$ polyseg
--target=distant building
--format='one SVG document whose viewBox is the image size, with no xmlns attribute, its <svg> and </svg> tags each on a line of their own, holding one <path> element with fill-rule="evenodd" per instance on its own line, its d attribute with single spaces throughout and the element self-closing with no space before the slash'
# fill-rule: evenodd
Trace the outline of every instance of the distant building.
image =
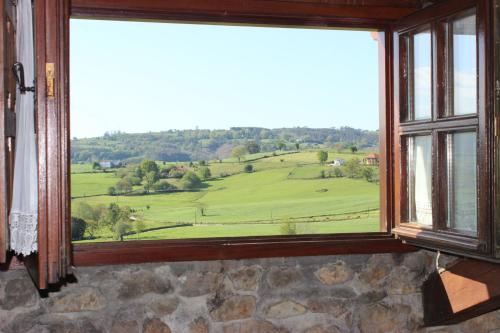
<svg viewBox="0 0 500 333">
<path fill-rule="evenodd" d="M 104 169 L 114 168 L 116 167 L 120 167 L 122 166 L 122 162 L 120 161 L 103 161 L 99 162 L 100 167 Z"/>
<path fill-rule="evenodd" d="M 99 162 L 100 167 L 103 168 L 111 168 L 111 166 L 112 162 L 110 161 L 103 161 Z"/>
<path fill-rule="evenodd" d="M 336 167 L 342 166 L 344 165 L 346 161 L 342 159 L 336 159 L 334 160 L 328 164 L 329 166 Z"/>
<path fill-rule="evenodd" d="M 368 165 L 379 165 L 380 159 L 378 154 L 368 154 L 363 160 L 363 164 Z"/>
</svg>

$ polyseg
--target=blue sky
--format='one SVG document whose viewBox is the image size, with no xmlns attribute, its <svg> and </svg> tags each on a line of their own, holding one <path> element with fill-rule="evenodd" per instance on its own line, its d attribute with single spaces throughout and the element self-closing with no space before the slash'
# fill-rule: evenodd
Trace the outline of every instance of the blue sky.
<svg viewBox="0 0 500 333">
<path fill-rule="evenodd" d="M 107 131 L 121 131 L 135 133 L 173 129 L 227 129 L 233 126 L 254 126 L 271 128 L 305 126 L 322 128 L 347 126 L 366 129 L 378 129 L 378 47 L 368 31 L 295 29 L 206 25 L 78 20 L 71 20 L 71 137 L 86 137 L 101 136 Z"/>
</svg>

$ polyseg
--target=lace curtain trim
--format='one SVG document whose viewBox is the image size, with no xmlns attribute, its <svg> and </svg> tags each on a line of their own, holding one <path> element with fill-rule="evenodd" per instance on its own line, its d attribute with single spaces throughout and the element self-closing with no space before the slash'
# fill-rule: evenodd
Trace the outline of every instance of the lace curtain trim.
<svg viewBox="0 0 500 333">
<path fill-rule="evenodd" d="M 11 249 L 15 251 L 17 254 L 21 254 L 25 256 L 37 251 L 37 214 L 29 214 L 13 212 L 11 213 L 10 238 Z"/>
</svg>

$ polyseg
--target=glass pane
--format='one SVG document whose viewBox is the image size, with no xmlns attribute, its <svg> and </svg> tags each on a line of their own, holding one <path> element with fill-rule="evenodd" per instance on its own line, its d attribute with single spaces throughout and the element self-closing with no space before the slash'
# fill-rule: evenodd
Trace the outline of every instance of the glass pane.
<svg viewBox="0 0 500 333">
<path fill-rule="evenodd" d="M 408 215 L 409 221 L 425 225 L 432 226 L 432 140 L 431 136 L 416 136 L 408 139 L 408 162 L 407 160 L 409 182 L 408 187 Z"/>
<path fill-rule="evenodd" d="M 476 47 L 476 16 L 472 15 L 453 22 L 453 66 L 454 88 L 454 115 L 472 114 L 477 112 L 477 70 Z"/>
<path fill-rule="evenodd" d="M 431 118 L 431 49 L 431 34 L 429 30 L 413 35 L 413 77 L 414 81 L 413 94 L 413 105 L 414 115 L 413 120 L 422 120 Z"/>
<path fill-rule="evenodd" d="M 477 232 L 477 191 L 476 180 L 477 176 L 476 167 L 476 132 L 468 132 L 466 133 L 456 133 L 447 135 L 448 186 L 448 227 L 452 229 L 462 231 Z"/>
</svg>

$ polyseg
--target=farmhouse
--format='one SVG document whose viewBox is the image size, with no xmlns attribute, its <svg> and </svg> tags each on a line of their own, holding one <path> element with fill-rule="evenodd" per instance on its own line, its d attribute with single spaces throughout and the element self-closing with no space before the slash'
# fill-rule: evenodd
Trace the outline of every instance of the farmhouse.
<svg viewBox="0 0 500 333">
<path fill-rule="evenodd" d="M 334 160 L 327 165 L 334 167 L 338 167 L 344 165 L 346 161 L 343 159 L 336 159 Z"/>
<path fill-rule="evenodd" d="M 378 165 L 379 163 L 379 155 L 373 153 L 368 155 L 364 158 L 363 159 L 363 164 L 368 165 Z"/>
<path fill-rule="evenodd" d="M 0 9 L 0 333 L 70 332 L 139 333 L 293 333 L 500 332 L 500 98 L 500 0 L 1 0 Z M 110 173 L 92 169 L 91 163 L 75 168 L 74 160 L 103 160 L 100 167 L 111 168 L 115 158 L 138 162 Z M 121 120 L 129 133 L 117 132 L 116 137 L 99 140 L 99 125 Z M 355 152 L 377 146 L 381 148 L 358 164 Z M 83 128 L 94 134 L 79 140 L 76 152 L 70 138 Z M 328 168 L 323 165 L 334 146 L 354 148 L 339 152 Z M 366 125 L 358 129 L 344 127 L 353 119 Z M 222 159 L 217 152 L 232 153 L 232 158 Z M 309 132 L 306 123 L 323 128 Z"/>
</svg>

